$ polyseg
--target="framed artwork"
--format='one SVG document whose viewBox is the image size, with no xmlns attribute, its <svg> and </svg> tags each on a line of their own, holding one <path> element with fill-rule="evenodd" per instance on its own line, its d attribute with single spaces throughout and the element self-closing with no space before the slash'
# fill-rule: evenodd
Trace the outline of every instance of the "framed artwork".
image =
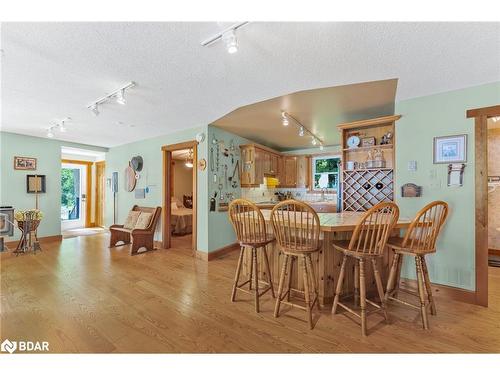
<svg viewBox="0 0 500 375">
<path fill-rule="evenodd" d="M 447 163 L 445 164 L 454 163 L 463 163 L 467 161 L 467 134 L 462 135 L 434 137 L 433 150 L 433 164 Z"/>
<path fill-rule="evenodd" d="M 14 159 L 14 169 L 17 170 L 36 170 L 37 166 L 37 160 L 36 158 L 26 157 L 15 156 Z"/>
<path fill-rule="evenodd" d="M 45 193 L 46 191 L 46 176 L 44 175 L 27 175 L 27 193 Z"/>
</svg>

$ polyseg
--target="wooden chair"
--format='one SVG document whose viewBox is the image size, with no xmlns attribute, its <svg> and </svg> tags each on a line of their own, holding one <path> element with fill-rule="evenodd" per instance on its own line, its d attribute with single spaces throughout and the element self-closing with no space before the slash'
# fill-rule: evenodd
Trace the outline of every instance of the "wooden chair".
<svg viewBox="0 0 500 375">
<path fill-rule="evenodd" d="M 141 247 L 145 247 L 149 251 L 154 250 L 154 235 L 157 223 L 159 219 L 161 211 L 161 207 L 141 207 L 134 205 L 132 209 L 134 211 L 139 211 L 148 213 L 152 213 L 151 219 L 146 229 L 127 229 L 120 225 L 116 224 L 110 226 L 110 248 L 115 247 L 117 243 L 121 241 L 125 244 L 131 243 L 130 255 L 136 255 Z"/>
<path fill-rule="evenodd" d="M 410 225 L 403 238 L 390 238 L 388 242 L 388 247 L 392 249 L 394 253 L 392 264 L 390 271 L 385 297 L 385 301 L 392 300 L 417 309 L 421 311 L 422 324 L 424 329 L 428 329 L 428 325 L 427 306 L 430 305 L 432 315 L 436 315 L 436 309 L 432 294 L 430 280 L 424 255 L 436 252 L 436 240 L 447 217 L 448 213 L 448 203 L 441 201 L 434 201 L 427 205 L 418 212 Z M 417 296 L 420 302 L 420 307 L 397 298 L 401 269 L 402 260 L 405 255 L 415 257 L 418 293 Z M 415 295 L 415 294 L 401 288 L 401 291 Z M 425 296 L 425 290 L 427 293 L 427 302 Z"/>
<path fill-rule="evenodd" d="M 271 212 L 271 220 L 278 245 L 284 256 L 279 282 L 278 296 L 275 307 L 274 316 L 278 317 L 282 303 L 300 308 L 306 311 L 309 328 L 313 329 L 312 314 L 312 309 L 316 303 L 319 310 L 318 296 L 318 289 L 311 258 L 311 254 L 320 250 L 320 222 L 317 214 L 312 207 L 302 202 L 294 200 L 286 200 L 276 205 Z M 305 306 L 290 302 L 292 274 L 294 260 L 302 259 L 302 269 L 303 277 Z M 287 289 L 284 293 L 285 278 L 288 274 Z M 313 296 L 311 303 L 311 289 Z"/>
<path fill-rule="evenodd" d="M 274 237 L 266 231 L 266 226 L 263 215 L 258 207 L 250 201 L 243 199 L 235 199 L 230 204 L 228 210 L 229 217 L 234 229 L 241 248 L 234 282 L 232 290 L 231 301 L 235 302 L 237 289 L 247 293 L 251 293 L 254 286 L 255 306 L 256 313 L 260 312 L 259 298 L 270 290 L 273 298 L 275 297 L 270 268 L 266 248 L 268 244 L 274 241 Z M 240 284 L 239 280 L 243 262 L 244 254 L 246 249 L 251 250 L 250 276 L 248 280 Z M 267 278 L 267 288 L 260 292 L 258 252 L 259 248 L 266 268 Z M 242 288 L 248 283 L 248 291 Z"/>
<path fill-rule="evenodd" d="M 361 319 L 361 328 L 363 337 L 367 335 L 367 329 L 366 318 L 368 313 L 366 307 L 368 303 L 375 307 L 370 313 L 382 311 L 386 320 L 387 318 L 382 280 L 377 267 L 377 259 L 382 258 L 384 253 L 389 236 L 399 217 L 399 210 L 396 204 L 392 203 L 379 203 L 366 212 L 357 224 L 350 240 L 336 241 L 333 242 L 334 249 L 340 251 L 344 254 L 340 272 L 336 287 L 335 296 L 331 314 L 335 314 L 339 305 L 349 312 Z M 354 287 L 355 305 L 357 305 L 358 295 L 359 292 L 360 314 L 339 301 L 342 290 L 345 273 L 347 258 L 353 257 L 355 262 L 354 277 Z M 377 289 L 380 300 L 380 305 L 366 298 L 365 271 L 365 261 L 369 261 L 372 265 Z"/>
</svg>

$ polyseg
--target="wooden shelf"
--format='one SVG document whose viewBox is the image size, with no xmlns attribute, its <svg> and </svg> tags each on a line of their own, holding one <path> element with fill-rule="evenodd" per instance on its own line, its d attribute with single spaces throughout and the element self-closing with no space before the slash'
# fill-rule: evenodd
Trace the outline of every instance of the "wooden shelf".
<svg viewBox="0 0 500 375">
<path fill-rule="evenodd" d="M 393 148 L 393 144 L 385 144 L 383 145 L 378 145 L 361 147 L 351 148 L 345 148 L 342 150 L 346 152 L 355 151 L 366 151 L 374 149 L 391 149 Z"/>
<path fill-rule="evenodd" d="M 394 169 L 392 168 L 357 168 L 359 169 L 349 170 L 343 170 L 343 172 L 355 172 L 372 171 L 390 171 Z"/>
<path fill-rule="evenodd" d="M 362 152 L 370 152 L 374 150 L 383 154 L 382 157 L 386 162 L 383 168 L 372 168 L 348 170 L 343 170 L 342 177 L 342 211 L 365 211 L 381 202 L 390 202 L 394 200 L 394 189 L 395 159 L 394 151 L 395 147 L 395 122 L 402 116 L 396 115 L 342 124 L 336 127 L 341 131 L 342 143 L 342 157 L 345 163 L 349 161 L 357 163 L 364 163 L 365 156 Z M 357 132 L 361 138 L 375 138 L 376 144 L 372 146 L 362 146 L 354 148 L 345 148 L 348 138 Z M 379 144 L 388 132 L 393 133 L 392 144 Z"/>
</svg>

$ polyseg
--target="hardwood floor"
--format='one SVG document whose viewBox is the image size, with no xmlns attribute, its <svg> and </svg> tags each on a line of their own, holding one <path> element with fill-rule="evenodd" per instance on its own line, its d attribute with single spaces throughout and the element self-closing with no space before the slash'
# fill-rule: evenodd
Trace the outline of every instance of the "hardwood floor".
<svg viewBox="0 0 500 375">
<path fill-rule="evenodd" d="M 500 268 L 490 268 L 490 308 L 485 308 L 436 298 L 438 315 L 430 317 L 430 332 L 422 331 L 417 311 L 391 304 L 389 308 L 391 324 L 386 325 L 380 315 L 371 315 L 368 320 L 368 338 L 361 338 L 359 324 L 343 314 L 332 317 L 328 306 L 319 314 L 315 312 L 316 327 L 311 332 L 304 321 L 304 311 L 284 309 L 285 313 L 278 319 L 273 318 L 274 302 L 268 294 L 262 297 L 260 315 L 254 312 L 253 296 L 240 293 L 235 304 L 230 302 L 231 287 L 237 260 L 237 252 L 209 263 L 190 257 L 190 237 L 174 237 L 172 250 L 161 250 L 131 257 L 127 246 L 107 249 L 108 234 L 65 239 L 62 243 L 44 244 L 43 253 L 14 256 L 9 253 L 1 253 L 1 339 L 50 341 L 50 352 L 211 352 L 215 353 L 234 352 L 252 353 L 279 352 L 379 352 L 383 353 L 406 352 L 500 352 Z"/>
</svg>

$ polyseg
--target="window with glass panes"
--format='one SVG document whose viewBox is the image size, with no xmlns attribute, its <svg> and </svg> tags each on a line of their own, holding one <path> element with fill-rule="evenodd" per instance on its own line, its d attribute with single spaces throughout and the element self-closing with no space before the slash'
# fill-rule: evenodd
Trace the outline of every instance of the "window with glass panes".
<svg viewBox="0 0 500 375">
<path fill-rule="evenodd" d="M 338 157 L 334 157 L 330 156 L 328 157 L 317 157 L 313 159 L 312 172 L 313 176 L 313 190 L 330 189 L 337 189 L 339 181 L 339 166 L 340 160 Z"/>
</svg>

